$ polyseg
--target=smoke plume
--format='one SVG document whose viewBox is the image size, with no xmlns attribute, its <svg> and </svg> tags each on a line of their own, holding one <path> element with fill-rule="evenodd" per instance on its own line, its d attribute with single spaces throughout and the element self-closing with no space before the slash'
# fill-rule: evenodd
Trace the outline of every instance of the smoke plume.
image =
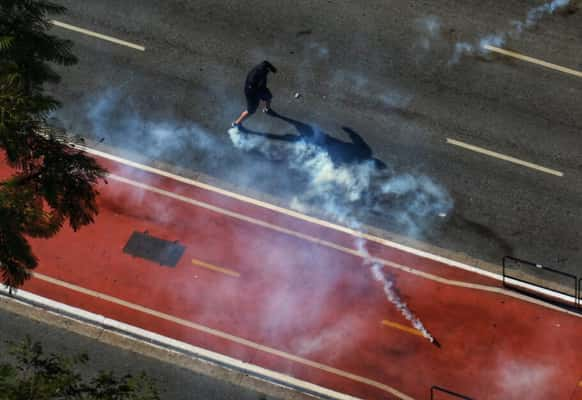
<svg viewBox="0 0 582 400">
<path fill-rule="evenodd" d="M 415 176 L 411 174 L 396 175 L 391 168 L 385 168 L 379 171 L 372 160 L 365 160 L 349 163 L 334 163 L 329 153 L 325 150 L 323 134 L 314 134 L 315 138 L 301 138 L 295 141 L 272 141 L 262 136 L 246 133 L 236 128 L 232 128 L 228 132 L 232 142 L 237 148 L 247 151 L 256 151 L 271 159 L 279 159 L 283 153 L 290 167 L 307 178 L 306 190 L 300 195 L 295 196 L 291 204 L 294 208 L 304 211 L 315 206 L 330 218 L 360 232 L 364 229 L 361 219 L 361 207 L 371 200 L 375 207 L 399 215 L 400 221 L 408 226 L 409 233 L 417 234 L 427 228 L 431 217 L 445 215 L 452 209 L 452 200 L 445 190 L 425 176 Z M 407 320 L 431 342 L 435 342 L 434 338 L 398 293 L 394 285 L 383 273 L 383 265 L 372 257 L 367 248 L 366 240 L 361 236 L 356 239 L 356 247 L 375 280 L 381 283 L 386 297 Z M 394 198 L 406 198 L 407 200 L 401 208 L 390 208 L 390 204 L 395 205 Z"/>
<path fill-rule="evenodd" d="M 462 57 L 466 55 L 486 55 L 490 51 L 485 47 L 489 45 L 497 47 L 503 46 L 508 38 L 516 38 L 520 36 L 524 30 L 536 26 L 545 16 L 553 14 L 556 10 L 568 6 L 571 0 L 555 0 L 533 8 L 528 11 L 524 20 L 516 20 L 511 22 L 512 27 L 509 30 L 495 34 L 488 35 L 479 39 L 477 43 L 461 42 L 456 43 L 450 63 L 458 63 Z"/>
<path fill-rule="evenodd" d="M 452 209 L 453 203 L 446 190 L 426 176 L 410 174 L 397 174 L 391 166 L 378 167 L 378 162 L 370 157 L 348 161 L 338 160 L 326 147 L 331 139 L 314 125 L 311 136 L 299 135 L 292 140 L 276 140 L 259 135 L 244 133 L 237 129 L 229 129 L 227 141 L 197 124 L 164 116 L 157 119 L 144 116 L 136 105 L 119 90 L 109 90 L 91 99 L 85 112 L 86 127 L 72 129 L 92 132 L 93 136 L 105 139 L 106 143 L 119 149 L 140 149 L 144 157 L 177 165 L 192 165 L 209 170 L 217 177 L 242 186 L 250 186 L 262 189 L 270 184 L 280 192 L 291 194 L 290 203 L 293 208 L 304 211 L 316 208 L 330 218 L 361 232 L 364 228 L 363 222 L 372 212 L 391 221 L 395 230 L 418 238 Z M 432 337 L 399 294 L 393 282 L 382 271 L 383 266 L 370 256 L 365 240 L 360 237 L 355 244 L 373 278 L 381 284 L 386 297 L 410 323 L 432 341 Z M 394 108 L 407 104 L 412 97 L 397 90 L 381 90 L 364 76 L 347 73 L 334 78 L 350 81 L 355 92 L 365 89 L 384 104 Z M 320 44 L 305 48 L 310 57 L 317 65 L 326 63 L 329 51 Z M 266 310 L 265 327 L 281 313 L 281 304 L 293 304 L 287 292 L 281 294 L 281 301 L 271 310 Z M 320 292 L 335 287 L 334 278 L 322 275 Z M 364 152 L 372 152 L 357 135 L 351 135 L 356 145 L 364 148 Z M 278 163 L 279 170 L 271 173 L 273 162 Z M 169 221 L 174 217 L 170 212 L 165 219 Z M 315 310 L 313 320 L 318 321 Z M 250 153 L 261 157 L 249 157 Z M 304 79 L 306 85 L 311 79 Z"/>
<path fill-rule="evenodd" d="M 572 0 L 554 0 L 528 10 L 524 18 L 520 20 L 511 21 L 509 28 L 500 32 L 488 34 L 479 38 L 475 41 L 459 41 L 454 44 L 451 57 L 449 61 L 449 65 L 458 63 L 465 56 L 486 56 L 491 52 L 485 47 L 489 45 L 497 47 L 503 46 L 509 38 L 516 39 L 526 30 L 535 27 L 545 17 L 553 14 L 557 11 L 569 5 Z M 419 30 L 421 35 L 418 41 L 418 47 L 425 52 L 430 51 L 434 44 L 442 40 L 442 24 L 440 18 L 436 16 L 428 16 L 418 21 Z"/>
</svg>

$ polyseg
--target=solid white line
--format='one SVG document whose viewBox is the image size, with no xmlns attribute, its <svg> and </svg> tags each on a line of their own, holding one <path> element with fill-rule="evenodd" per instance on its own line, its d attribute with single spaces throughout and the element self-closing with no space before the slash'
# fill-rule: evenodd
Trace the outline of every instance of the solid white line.
<svg viewBox="0 0 582 400">
<path fill-rule="evenodd" d="M 517 279 L 510 276 L 506 276 L 506 282 L 513 286 L 518 286 L 523 289 L 526 289 L 533 292 L 537 292 L 546 296 L 551 297 L 557 300 L 565 302 L 570 303 L 571 306 L 575 306 L 577 301 L 576 297 L 547 289 L 536 286 L 537 285 L 527 283 Z"/>
<path fill-rule="evenodd" d="M 563 177 L 563 173 L 559 171 L 548 168 L 535 164 L 512 157 L 495 152 L 476 146 L 452 139 L 446 138 L 447 143 L 460 147 L 495 158 L 499 159 L 523 166 L 546 173 L 560 177 Z"/>
<path fill-rule="evenodd" d="M 501 281 L 503 276 L 488 271 L 437 255 L 389 240 L 354 230 L 345 226 L 333 223 L 310 216 L 288 209 L 232 192 L 191 179 L 129 160 L 102 151 L 71 143 L 70 145 L 93 155 L 160 176 L 168 178 L 178 182 L 197 187 L 213 192 L 250 204 L 286 215 L 301 220 L 347 234 L 356 237 L 360 237 L 372 242 L 396 249 L 421 257 L 454 267 L 475 273 L 493 279 Z"/>
<path fill-rule="evenodd" d="M 360 251 L 342 246 L 332 242 L 295 231 L 290 229 L 216 206 L 146 184 L 113 174 L 109 174 L 108 178 L 114 180 L 173 199 L 218 213 L 259 226 L 342 252 L 360 258 L 364 258 Z M 548 303 L 517 293 L 497 287 L 452 280 L 377 257 L 370 257 L 370 261 L 417 276 L 446 285 L 490 292 L 512 297 L 558 311 L 566 313 L 582 318 L 582 315 L 570 312 Z M 516 281 L 512 284 L 533 290 L 548 296 L 564 299 L 571 302 L 575 302 L 575 297 L 573 300 L 564 295 Z"/>
<path fill-rule="evenodd" d="M 88 147 L 70 143 L 70 145 L 91 154 L 147 172 L 161 176 L 186 184 L 197 187 L 283 214 L 308 222 L 328 228 L 386 246 L 390 247 L 453 267 L 464 270 L 496 280 L 502 281 L 502 275 L 491 272 L 453 260 L 368 234 L 357 231 L 347 227 L 322 220 L 287 209 L 216 187 L 175 174 L 148 166 Z M 493 292 L 515 298 L 578 317 L 582 315 L 558 307 L 551 304 L 510 291 L 484 285 L 475 285 L 457 281 L 453 281 L 431 274 L 420 271 L 385 260 L 379 260 L 382 264 L 413 274 L 445 284 Z M 360 257 L 359 251 L 344 248 L 338 245 L 305 235 L 261 221 L 268 228 L 280 230 L 281 232 L 303 238 Z M 194 204 L 200 202 L 169 192 L 155 188 L 155 191 L 167 192 L 172 197 Z M 556 296 L 556 293 L 540 288 L 527 288 L 548 296 Z M 227 213 L 231 212 L 208 204 L 208 208 L 215 207 L 214 211 Z M 120 177 L 122 181 L 139 186 L 143 185 L 124 178 Z M 241 216 L 252 223 L 259 221 L 246 216 Z M 515 282 L 515 285 L 520 286 L 525 284 Z M 571 302 L 575 301 L 568 297 L 567 301 Z M 207 207 L 201 203 L 196 205 Z M 147 185 L 142 186 L 146 190 Z"/>
<path fill-rule="evenodd" d="M 338 392 L 286 375 L 218 353 L 167 337 L 115 320 L 75 307 L 46 298 L 24 290 L 19 289 L 16 293 L 11 296 L 17 300 L 21 299 L 32 304 L 39 304 L 49 309 L 58 311 L 81 319 L 78 323 L 89 324 L 82 321 L 87 321 L 96 325 L 130 334 L 143 339 L 184 351 L 206 360 L 210 360 L 222 365 L 229 366 L 238 370 L 247 371 L 260 378 L 267 379 L 273 383 L 281 382 L 292 387 L 299 388 L 311 393 L 315 393 L 339 400 L 358 400 L 357 398 Z M 0 285 L 0 291 L 7 295 L 8 291 L 5 287 Z M 150 342 L 147 342 L 148 345 L 156 346 Z"/>
<path fill-rule="evenodd" d="M 491 51 L 507 56 L 511 57 L 538 65 L 564 73 L 572 75 L 582 79 L 582 72 L 555 64 L 551 63 L 528 56 L 515 52 L 503 49 L 493 46 L 489 45 L 485 45 L 484 48 Z"/>
<path fill-rule="evenodd" d="M 120 45 L 135 49 L 141 51 L 145 51 L 145 47 L 109 36 L 92 31 L 72 25 L 54 20 L 49 21 L 54 25 L 59 27 L 80 33 L 114 43 Z"/>
</svg>

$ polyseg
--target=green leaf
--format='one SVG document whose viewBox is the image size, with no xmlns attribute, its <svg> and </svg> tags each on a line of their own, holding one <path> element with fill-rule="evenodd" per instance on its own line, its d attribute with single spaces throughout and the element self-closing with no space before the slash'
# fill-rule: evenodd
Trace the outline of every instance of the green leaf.
<svg viewBox="0 0 582 400">
<path fill-rule="evenodd" d="M 4 51 L 8 49 L 13 45 L 14 41 L 14 37 L 10 36 L 0 36 L 0 51 Z"/>
<path fill-rule="evenodd" d="M 96 185 L 104 179 L 105 171 L 90 157 L 65 145 L 66 132 L 57 132 L 46 124 L 47 116 L 59 107 L 59 102 L 44 93 L 45 83 L 58 83 L 61 78 L 54 68 L 54 64 L 71 65 L 78 61 L 72 52 L 73 43 L 48 33 L 51 25 L 47 16 L 65 12 L 65 8 L 53 2 L 40 0 L 1 0 L 0 5 L 0 156 L 14 171 L 14 176 L 0 184 L 0 273 L 4 284 L 14 287 L 22 285 L 38 262 L 28 243 L 28 237 L 49 238 L 54 235 L 67 223 L 75 230 L 92 223 L 98 212 Z"/>
<path fill-rule="evenodd" d="M 159 396 L 152 380 L 143 374 L 136 377 L 129 375 L 118 377 L 111 371 L 103 371 L 93 377 L 84 377 L 77 372 L 79 365 L 89 362 L 87 356 L 83 354 L 69 357 L 58 354 L 45 354 L 42 345 L 38 342 L 34 342 L 27 336 L 22 341 L 10 344 L 10 354 L 13 360 L 0 365 L 0 399 L 5 400 L 21 400 L 25 399 L 46 400 L 158 400 Z"/>
</svg>

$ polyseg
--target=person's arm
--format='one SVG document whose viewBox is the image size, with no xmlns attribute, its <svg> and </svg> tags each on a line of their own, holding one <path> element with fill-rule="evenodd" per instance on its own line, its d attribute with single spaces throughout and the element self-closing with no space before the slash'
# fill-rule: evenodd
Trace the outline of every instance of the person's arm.
<svg viewBox="0 0 582 400">
<path fill-rule="evenodd" d="M 269 70 L 270 71 L 274 73 L 277 73 L 277 68 L 269 62 L 268 61 L 264 61 L 265 64 Z"/>
</svg>

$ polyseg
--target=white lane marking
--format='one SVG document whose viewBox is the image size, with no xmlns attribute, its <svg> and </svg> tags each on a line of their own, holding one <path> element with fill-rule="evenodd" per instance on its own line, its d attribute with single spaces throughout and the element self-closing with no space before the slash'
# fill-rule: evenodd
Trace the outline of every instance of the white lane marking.
<svg viewBox="0 0 582 400">
<path fill-rule="evenodd" d="M 129 42 L 112 37 L 82 28 L 55 20 L 49 21 L 54 25 L 59 27 L 80 33 L 114 43 L 120 45 L 135 49 L 141 51 L 145 51 L 145 47 L 140 45 Z"/>
<path fill-rule="evenodd" d="M 155 168 L 129 160 L 104 152 L 84 146 L 70 143 L 71 146 L 82 150 L 90 154 L 160 176 L 171 179 L 178 182 L 197 187 L 213 192 L 250 204 L 289 216 L 304 221 L 340 232 L 356 237 L 360 237 L 372 242 L 376 243 L 444 264 L 481 275 L 492 279 L 502 281 L 502 275 L 491 272 L 453 260 L 421 250 L 417 249 L 389 240 L 352 229 L 345 226 L 333 223 L 323 220 L 288 209 L 219 188 L 211 185 Z"/>
<path fill-rule="evenodd" d="M 563 173 L 559 171 L 548 168 L 535 164 L 512 157 L 476 146 L 459 141 L 454 139 L 446 138 L 446 142 L 450 144 L 492 157 L 506 161 L 533 169 L 542 172 L 560 177 L 563 177 Z"/>
<path fill-rule="evenodd" d="M 387 385 L 331 366 L 314 361 L 289 353 L 243 338 L 187 320 L 168 314 L 126 301 L 122 299 L 89 289 L 41 274 L 34 272 L 33 277 L 58 286 L 121 306 L 136 311 L 192 329 L 260 351 L 335 375 L 372 386 L 387 392 L 403 400 L 414 400 L 414 399 Z"/>
<path fill-rule="evenodd" d="M 161 347 L 155 343 L 164 345 L 174 349 L 178 349 L 205 360 L 210 360 L 222 365 L 229 366 L 234 369 L 249 372 L 253 375 L 271 382 L 285 384 L 292 388 L 299 388 L 311 393 L 315 393 L 338 400 L 358 400 L 357 398 L 341 393 L 286 375 L 218 353 L 164 336 L 153 332 L 75 307 L 46 298 L 20 289 L 13 296 L 8 296 L 8 289 L 0 284 L 0 290 L 12 300 L 20 302 L 30 307 L 29 303 L 41 305 L 51 310 L 58 310 L 66 317 L 73 316 L 77 322 L 86 325 L 95 325 L 132 335 L 143 340 L 147 345 Z M 176 352 L 176 350 L 164 349 L 169 351 Z"/>
<path fill-rule="evenodd" d="M 362 237 L 369 241 L 390 247 L 453 267 L 464 270 L 499 281 L 503 280 L 502 275 L 491 272 L 437 255 L 365 233 L 354 230 L 344 226 L 332 223 L 306 215 L 281 207 L 232 192 L 162 170 L 151 167 L 104 152 L 84 146 L 68 143 L 72 146 L 94 155 L 147 172 L 171 179 L 175 181 L 197 187 L 267 209 L 318 225 L 357 237 Z M 456 281 L 452 281 L 411 268 L 402 266 L 401 270 L 443 283 L 463 287 L 478 289 L 505 295 L 578 317 L 582 316 L 572 312 L 542 301 L 525 296 L 518 293 L 484 285 L 480 287 L 471 287 L 472 284 Z M 554 296 L 570 302 L 576 302 L 572 298 L 562 296 L 542 288 L 533 287 L 517 281 L 515 286 L 522 286 L 547 296 Z M 286 230 L 291 235 L 302 235 L 293 231 Z M 342 247 L 331 243 L 329 247 Z M 324 242 L 319 239 L 314 239 L 319 243 Z M 390 263 L 399 268 L 398 264 Z M 359 257 L 359 252 L 354 254 Z"/>
<path fill-rule="evenodd" d="M 348 248 L 332 242 L 305 234 L 242 214 L 184 196 L 113 174 L 109 174 L 108 178 L 170 198 L 180 201 L 259 226 L 329 248 L 360 258 L 365 258 L 358 250 Z M 417 276 L 446 285 L 494 293 L 518 299 L 547 308 L 576 316 L 582 318 L 582 314 L 577 314 L 545 302 L 511 291 L 502 288 L 447 279 L 442 277 L 377 257 L 371 257 L 370 261 Z M 575 299 L 564 295 L 516 281 L 514 285 L 533 290 L 548 296 L 559 298 L 575 303 Z"/>
<path fill-rule="evenodd" d="M 506 56 L 511 57 L 538 65 L 564 73 L 572 75 L 582 79 L 582 72 L 555 64 L 541 60 L 528 56 L 515 52 L 503 49 L 493 46 L 489 45 L 485 45 L 484 48 L 493 52 L 495 52 Z"/>
</svg>

